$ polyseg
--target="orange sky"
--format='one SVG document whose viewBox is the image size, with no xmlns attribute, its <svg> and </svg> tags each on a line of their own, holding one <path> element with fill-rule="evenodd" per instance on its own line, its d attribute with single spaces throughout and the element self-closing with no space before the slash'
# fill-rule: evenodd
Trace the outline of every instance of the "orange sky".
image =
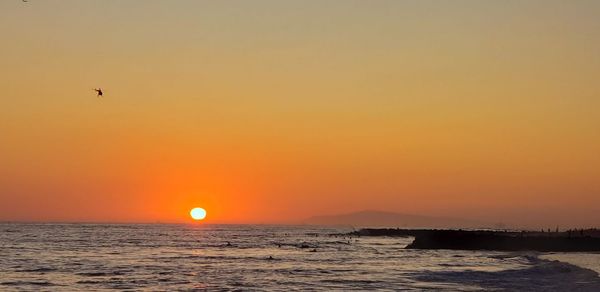
<svg viewBox="0 0 600 292">
<path fill-rule="evenodd" d="M 207 209 L 209 223 L 292 223 L 313 215 L 341 213 L 369 209 L 486 220 L 520 226 L 600 226 L 600 35 L 600 1 L 217 1 L 75 1 L 0 1 L 0 214 L 0 220 L 53 221 L 187 222 L 189 209 L 198 205 Z M 95 98 L 93 87 L 102 87 L 106 95 L 101 99 Z"/>
</svg>

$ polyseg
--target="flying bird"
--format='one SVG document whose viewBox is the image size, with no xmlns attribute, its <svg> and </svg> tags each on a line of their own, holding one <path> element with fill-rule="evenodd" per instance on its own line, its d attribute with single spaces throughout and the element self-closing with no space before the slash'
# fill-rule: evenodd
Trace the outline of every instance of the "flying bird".
<svg viewBox="0 0 600 292">
<path fill-rule="evenodd" d="M 97 88 L 99 89 L 94 89 L 95 92 L 96 90 L 97 96 L 97 97 L 101 97 L 103 96 L 103 92 L 101 88 Z"/>
</svg>

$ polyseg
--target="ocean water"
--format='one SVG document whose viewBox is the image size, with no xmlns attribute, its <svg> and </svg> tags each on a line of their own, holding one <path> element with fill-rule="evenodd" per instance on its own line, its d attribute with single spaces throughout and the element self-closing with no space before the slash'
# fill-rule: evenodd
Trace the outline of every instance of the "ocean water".
<svg viewBox="0 0 600 292">
<path fill-rule="evenodd" d="M 420 291 L 429 289 L 455 291 L 497 290 L 522 291 L 600 291 L 600 278 L 595 271 L 563 261 L 557 261 L 558 254 L 514 253 L 481 251 L 409 250 L 403 248 L 410 242 L 410 238 L 364 237 L 347 237 L 330 235 L 352 231 L 351 229 L 298 226 L 233 225 L 119 224 L 6 224 L 0 224 L 0 291 L 98 291 L 105 290 L 174 291 L 268 290 L 275 291 L 298 290 L 411 290 Z M 580 254 L 582 258 L 598 257 L 597 254 Z"/>
</svg>

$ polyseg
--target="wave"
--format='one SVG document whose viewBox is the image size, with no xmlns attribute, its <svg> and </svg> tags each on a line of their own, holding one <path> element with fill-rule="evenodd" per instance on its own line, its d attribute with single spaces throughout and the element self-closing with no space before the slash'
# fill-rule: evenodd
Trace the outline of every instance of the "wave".
<svg viewBox="0 0 600 292">
<path fill-rule="evenodd" d="M 17 272 L 37 272 L 41 273 L 57 271 L 58 270 L 54 268 L 40 267 L 42 268 L 37 268 L 27 269 L 17 270 Z"/>
<path fill-rule="evenodd" d="M 468 270 L 464 271 L 431 271 L 412 274 L 416 280 L 427 282 L 450 283 L 478 286 L 485 289 L 495 289 L 515 291 L 566 291 L 570 290 L 583 291 L 600 291 L 600 278 L 596 272 L 567 263 L 556 261 L 541 259 L 535 256 L 527 255 L 521 255 L 522 259 L 528 261 L 530 266 L 524 269 L 512 269 L 493 272 Z M 511 255 L 507 259 L 515 256 Z"/>
<path fill-rule="evenodd" d="M 58 286 L 58 285 L 51 282 L 45 281 L 9 281 L 5 282 L 0 282 L 0 285 L 11 286 Z"/>
<path fill-rule="evenodd" d="M 97 277 L 116 276 L 125 275 L 125 272 L 123 271 L 111 271 L 109 272 L 84 272 L 76 273 L 76 275 L 82 276 L 93 277 Z"/>
</svg>

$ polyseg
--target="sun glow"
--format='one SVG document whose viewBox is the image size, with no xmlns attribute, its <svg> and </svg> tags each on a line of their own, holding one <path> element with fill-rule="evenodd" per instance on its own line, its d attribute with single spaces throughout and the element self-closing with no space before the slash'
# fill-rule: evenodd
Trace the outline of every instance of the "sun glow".
<svg viewBox="0 0 600 292">
<path fill-rule="evenodd" d="M 196 207 L 198 208 L 193 208 L 190 212 L 191 217 L 195 220 L 202 220 L 206 217 L 207 213 L 207 212 L 202 208 Z"/>
</svg>

